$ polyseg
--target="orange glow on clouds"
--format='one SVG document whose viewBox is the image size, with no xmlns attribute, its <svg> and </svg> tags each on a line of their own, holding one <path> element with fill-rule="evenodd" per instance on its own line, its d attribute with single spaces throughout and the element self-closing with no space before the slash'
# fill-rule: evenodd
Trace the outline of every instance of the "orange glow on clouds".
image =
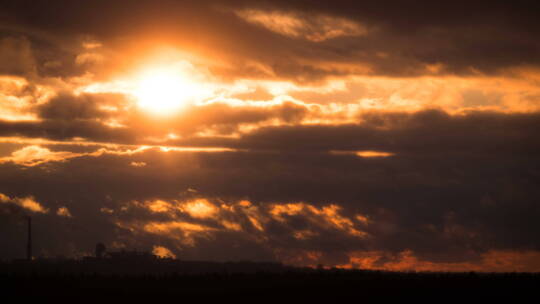
<svg viewBox="0 0 540 304">
<path fill-rule="evenodd" d="M 196 67 L 189 61 L 179 58 L 166 61 L 154 59 L 157 63 L 150 60 L 132 69 L 127 73 L 115 78 L 102 82 L 94 82 L 89 78 L 87 84 L 80 87 L 74 92 L 95 93 L 120 93 L 132 99 L 135 105 L 146 113 L 162 116 L 169 116 L 175 114 L 188 106 L 193 105 L 214 97 L 216 88 L 209 76 L 204 70 Z"/>
<path fill-rule="evenodd" d="M 388 157 L 393 156 L 396 154 L 389 152 L 371 150 L 351 151 L 341 151 L 333 150 L 329 152 L 331 153 L 329 154 L 340 155 L 346 155 L 351 154 L 355 155 L 359 157 L 365 158 L 384 157 Z"/>
<path fill-rule="evenodd" d="M 276 33 L 293 38 L 299 38 L 309 40 L 315 42 L 321 42 L 326 40 L 343 36 L 361 36 L 367 34 L 367 29 L 356 22 L 342 18 L 333 17 L 324 15 L 309 16 L 303 16 L 291 13 L 272 11 L 266 11 L 250 9 L 246 10 L 240 10 L 235 12 L 239 17 L 250 23 L 256 24 Z"/>
<path fill-rule="evenodd" d="M 165 201 L 161 200 L 156 200 L 154 201 L 150 201 L 145 203 L 146 207 L 152 212 L 157 213 L 167 212 L 171 210 L 172 209 L 172 205 L 169 203 Z"/>
<path fill-rule="evenodd" d="M 498 250 L 491 250 L 481 255 L 480 260 L 475 262 L 432 262 L 419 259 L 412 250 L 406 250 L 394 255 L 376 251 L 361 251 L 349 253 L 349 264 L 337 266 L 340 268 L 353 269 L 372 269 L 396 271 L 445 271 L 458 272 L 473 271 L 496 272 L 523 272 L 540 271 L 540 253 L 536 251 Z"/>
<path fill-rule="evenodd" d="M 67 207 L 59 207 L 56 213 L 59 216 L 70 218 L 73 216 Z"/>
<path fill-rule="evenodd" d="M 161 199 L 157 199 L 153 201 L 149 201 L 145 202 L 143 206 L 149 210 L 154 213 L 164 213 L 168 212 L 179 211 L 187 214 L 193 218 L 201 219 L 215 217 L 220 209 L 205 199 L 197 199 L 184 202 L 180 202 L 175 200 L 170 202 Z M 138 206 L 138 203 L 133 203 Z"/>
<path fill-rule="evenodd" d="M 77 153 L 67 152 L 54 152 L 36 145 L 31 145 L 23 148 L 12 153 L 10 157 L 6 157 L 0 158 L 0 163 L 11 162 L 21 165 L 30 167 L 42 164 L 47 162 L 54 161 L 64 161 L 70 158 L 78 157 L 82 155 Z"/>
<path fill-rule="evenodd" d="M 32 212 L 41 213 L 48 213 L 49 210 L 44 207 L 31 196 L 23 197 L 21 198 L 17 197 L 11 198 L 8 196 L 2 193 L 0 193 L 0 203 L 11 203 L 16 205 Z"/>
<path fill-rule="evenodd" d="M 165 235 L 177 239 L 181 245 L 195 247 L 197 237 L 201 237 L 206 238 L 211 236 L 210 232 L 214 231 L 216 229 L 202 225 L 179 221 L 170 221 L 168 222 L 150 222 L 144 225 L 144 231 L 154 234 L 161 235 Z M 139 228 L 136 224 L 132 229 L 137 229 Z"/>
<path fill-rule="evenodd" d="M 40 85 L 34 85 L 33 92 L 28 89 L 32 84 L 25 78 L 12 76 L 4 76 L 0 75 L 0 119 L 11 121 L 35 121 L 39 118 L 30 110 L 32 105 L 37 101 L 39 103 L 44 101 L 53 95 L 51 89 Z"/>
<path fill-rule="evenodd" d="M 205 199 L 198 199 L 196 200 L 187 202 L 181 205 L 180 208 L 182 211 L 188 213 L 191 217 L 198 218 L 207 218 L 215 216 L 218 211 L 218 208 Z"/>
<path fill-rule="evenodd" d="M 290 203 L 288 204 L 276 204 L 272 205 L 269 211 L 270 215 L 276 220 L 280 222 L 285 222 L 288 220 L 282 215 L 292 216 L 301 215 L 311 221 L 317 226 L 327 228 L 340 230 L 352 236 L 363 238 L 370 236 L 365 232 L 357 229 L 351 219 L 340 214 L 341 209 L 338 205 L 332 204 L 319 208 L 309 204 L 303 203 Z M 313 233 L 304 231 L 298 231 L 297 234 L 301 238 L 305 238 L 314 235 Z"/>
<path fill-rule="evenodd" d="M 388 157 L 394 155 L 393 153 L 377 151 L 360 151 L 356 152 L 356 155 L 360 157 Z"/>
<path fill-rule="evenodd" d="M 152 252 L 154 254 L 159 257 L 164 258 L 176 258 L 176 256 L 172 251 L 165 247 L 161 246 L 154 246 Z"/>
<path fill-rule="evenodd" d="M 262 208 L 247 200 L 228 203 L 221 202 L 217 204 L 206 198 L 198 198 L 184 201 L 175 200 L 167 201 L 159 199 L 142 203 L 135 201 L 130 202 L 122 208 L 132 207 L 145 209 L 153 213 L 161 213 L 169 217 L 167 221 L 125 222 L 119 222 L 118 225 L 129 227 L 135 231 L 143 231 L 147 233 L 159 235 L 175 240 L 179 245 L 194 246 L 198 238 L 214 238 L 217 232 L 243 233 L 246 237 L 262 242 L 268 241 L 268 233 L 267 226 L 273 222 L 286 227 L 294 217 L 302 217 L 312 226 L 301 229 L 291 229 L 291 236 L 298 240 L 306 240 L 318 238 L 321 231 L 337 231 L 349 236 L 361 239 L 371 237 L 367 232 L 360 230 L 353 219 L 342 214 L 342 208 L 334 204 L 319 207 L 306 203 L 297 203 L 273 204 L 267 208 Z M 357 219 L 364 226 L 366 224 Z M 189 214 L 189 218 L 184 217 Z"/>
</svg>

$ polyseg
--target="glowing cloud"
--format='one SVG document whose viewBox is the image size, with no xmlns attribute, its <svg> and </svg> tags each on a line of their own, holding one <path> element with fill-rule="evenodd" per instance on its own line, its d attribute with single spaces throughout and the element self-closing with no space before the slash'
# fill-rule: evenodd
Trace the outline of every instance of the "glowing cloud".
<svg viewBox="0 0 540 304">
<path fill-rule="evenodd" d="M 19 198 L 18 197 L 12 198 L 4 194 L 0 193 L 0 203 L 10 203 L 16 205 L 32 212 L 39 213 L 48 213 L 49 210 L 44 207 L 38 202 L 35 200 L 33 196 L 30 196 Z"/>
<path fill-rule="evenodd" d="M 211 232 L 216 230 L 213 228 L 198 224 L 191 223 L 179 221 L 170 221 L 168 222 L 150 222 L 144 225 L 144 231 L 148 233 L 168 236 L 179 241 L 182 245 L 194 247 L 197 239 L 195 238 L 207 238 L 211 236 Z"/>
<path fill-rule="evenodd" d="M 131 161 L 130 166 L 137 167 L 143 167 L 147 165 L 145 162 L 132 162 Z"/>
<path fill-rule="evenodd" d="M 342 18 L 323 15 L 308 15 L 304 16 L 298 14 L 274 11 L 267 12 L 267 11 L 247 9 L 249 10 L 241 10 L 236 12 L 237 15 L 248 22 L 262 26 L 274 32 L 287 36 L 295 38 L 301 38 L 315 42 L 319 42 L 330 39 L 342 36 L 359 36 L 367 34 L 366 28 L 355 22 Z"/>
<path fill-rule="evenodd" d="M 73 216 L 67 207 L 59 207 L 56 213 L 59 216 L 71 218 Z"/>
<path fill-rule="evenodd" d="M 171 203 L 161 200 L 156 200 L 152 201 L 149 201 L 145 203 L 146 207 L 151 211 L 155 213 L 160 213 L 167 212 L 173 209 L 173 205 Z"/>
<path fill-rule="evenodd" d="M 346 155 L 350 154 L 358 156 L 358 157 L 367 158 L 388 157 L 393 156 L 396 154 L 390 152 L 378 151 L 371 150 L 353 151 L 341 151 L 333 150 L 329 152 L 331 153 L 329 154 L 340 155 Z"/>
<path fill-rule="evenodd" d="M 356 155 L 360 157 L 368 157 L 366 158 L 373 157 L 386 157 L 393 156 L 394 154 L 389 152 L 375 151 L 371 151 L 367 150 L 369 151 L 360 151 L 356 152 Z"/>
<path fill-rule="evenodd" d="M 192 217 L 197 218 L 207 218 L 214 217 L 217 213 L 220 210 L 206 199 L 198 199 L 196 200 L 187 202 L 180 205 L 179 209 L 188 214 Z"/>
<path fill-rule="evenodd" d="M 495 272 L 536 272 L 540 270 L 540 253 L 536 251 L 498 250 L 491 250 L 481 255 L 479 261 L 469 262 L 434 262 L 423 260 L 416 256 L 414 252 L 410 250 L 405 250 L 396 254 L 391 254 L 379 251 L 359 251 L 349 253 L 349 264 L 340 265 L 339 268 L 373 269 L 397 271 L 440 271 L 461 272 L 472 271 Z"/>
<path fill-rule="evenodd" d="M 312 205 L 304 203 L 290 203 L 288 204 L 273 204 L 269 210 L 270 215 L 276 220 L 282 222 L 287 222 L 288 218 L 283 215 L 292 216 L 302 216 L 308 219 L 316 226 L 328 229 L 328 228 L 341 230 L 355 237 L 364 238 L 370 236 L 365 232 L 357 229 L 351 219 L 340 214 L 341 209 L 338 205 L 332 204 L 318 208 Z M 300 238 L 306 238 L 315 235 L 312 231 L 297 231 L 295 237 Z"/>
<path fill-rule="evenodd" d="M 154 246 L 152 252 L 152 253 L 161 258 L 176 258 L 176 256 L 172 251 L 165 247 L 161 246 Z"/>
<path fill-rule="evenodd" d="M 42 213 L 47 213 L 49 209 L 46 209 L 41 205 L 32 197 L 28 197 L 22 198 L 17 198 L 14 200 L 16 204 L 20 205 L 20 206 L 33 212 Z"/>
<path fill-rule="evenodd" d="M 8 162 L 12 162 L 21 165 L 30 167 L 42 164 L 47 162 L 54 161 L 64 161 L 70 158 L 77 157 L 81 156 L 81 154 L 69 152 L 54 152 L 36 145 L 32 145 L 23 148 L 12 153 L 10 157 L 6 157 L 0 158 L 0 163 Z"/>
</svg>

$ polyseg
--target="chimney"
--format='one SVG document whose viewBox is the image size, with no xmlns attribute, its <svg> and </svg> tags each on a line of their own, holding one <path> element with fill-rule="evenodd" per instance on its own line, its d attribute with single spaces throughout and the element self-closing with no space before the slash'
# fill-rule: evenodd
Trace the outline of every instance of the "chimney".
<svg viewBox="0 0 540 304">
<path fill-rule="evenodd" d="M 32 260 L 32 231 L 31 222 L 31 218 L 32 217 L 28 216 L 28 230 L 27 249 L 27 260 L 30 261 Z"/>
</svg>

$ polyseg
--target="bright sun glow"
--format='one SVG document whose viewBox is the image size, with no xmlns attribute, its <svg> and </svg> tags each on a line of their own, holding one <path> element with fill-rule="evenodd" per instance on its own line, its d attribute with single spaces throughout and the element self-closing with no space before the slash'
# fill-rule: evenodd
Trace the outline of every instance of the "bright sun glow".
<svg viewBox="0 0 540 304">
<path fill-rule="evenodd" d="M 138 105 L 144 109 L 159 114 L 166 114 L 179 109 L 201 96 L 201 88 L 197 83 L 193 82 L 184 74 L 170 70 L 164 69 L 157 69 L 142 73 L 138 80 L 137 87 L 134 94 L 138 101 Z"/>
</svg>

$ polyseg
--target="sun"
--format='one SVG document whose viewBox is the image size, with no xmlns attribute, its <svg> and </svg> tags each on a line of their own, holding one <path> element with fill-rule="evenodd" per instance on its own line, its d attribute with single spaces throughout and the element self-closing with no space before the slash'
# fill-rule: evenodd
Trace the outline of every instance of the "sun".
<svg viewBox="0 0 540 304">
<path fill-rule="evenodd" d="M 187 75 L 174 70 L 162 69 L 153 69 L 142 73 L 138 76 L 136 87 L 133 94 L 136 97 L 138 106 L 147 111 L 158 114 L 169 114 L 177 111 L 188 104 L 194 101 L 201 93 L 198 84 L 190 80 Z"/>
</svg>

